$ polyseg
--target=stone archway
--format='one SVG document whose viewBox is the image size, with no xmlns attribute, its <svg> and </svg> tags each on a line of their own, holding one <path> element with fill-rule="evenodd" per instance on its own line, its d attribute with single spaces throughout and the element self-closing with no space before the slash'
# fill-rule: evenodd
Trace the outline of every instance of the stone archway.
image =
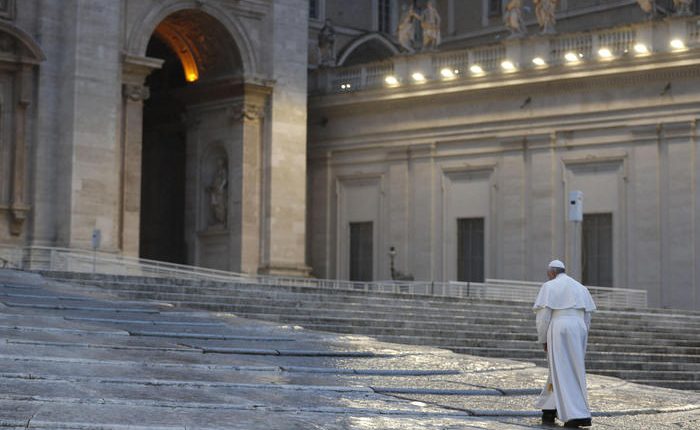
<svg viewBox="0 0 700 430">
<path fill-rule="evenodd" d="M 191 264 L 227 270 L 257 272 L 259 263 L 262 138 L 262 124 L 270 88 L 245 82 L 244 76 L 252 58 L 236 43 L 241 34 L 232 34 L 231 25 L 222 15 L 212 16 L 204 7 L 173 10 L 172 6 L 150 15 L 146 22 L 161 19 L 142 28 L 153 28 L 145 48 L 146 57 L 126 56 L 124 67 L 125 94 L 124 111 L 124 162 L 123 249 L 126 253 L 152 259 Z M 144 36 L 133 36 L 130 43 L 140 49 Z M 214 144 L 220 156 L 215 160 L 209 159 Z"/>
</svg>

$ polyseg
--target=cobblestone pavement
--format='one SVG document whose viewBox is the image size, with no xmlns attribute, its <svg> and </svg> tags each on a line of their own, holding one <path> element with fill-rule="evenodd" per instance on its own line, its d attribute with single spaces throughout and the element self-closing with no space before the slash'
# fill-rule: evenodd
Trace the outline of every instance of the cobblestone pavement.
<svg viewBox="0 0 700 430">
<path fill-rule="evenodd" d="M 63 429 L 261 429 L 268 430 L 317 429 L 521 429 L 542 427 L 532 402 L 546 379 L 546 370 L 528 363 L 461 355 L 440 349 L 383 343 L 366 337 L 328 334 L 218 314 L 178 310 L 166 303 L 124 301 L 96 290 L 45 281 L 37 275 L 0 270 L 0 330 L 2 334 L 0 382 L 0 428 Z M 594 415 L 594 429 L 700 429 L 700 394 L 631 384 L 618 379 L 589 375 L 589 396 Z"/>
</svg>

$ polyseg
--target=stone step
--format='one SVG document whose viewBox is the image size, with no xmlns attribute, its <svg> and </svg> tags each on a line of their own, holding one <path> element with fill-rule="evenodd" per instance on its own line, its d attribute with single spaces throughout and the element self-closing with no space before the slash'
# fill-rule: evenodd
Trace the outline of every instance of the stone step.
<svg viewBox="0 0 700 430">
<path fill-rule="evenodd" d="M 700 372 L 673 371 L 637 370 L 613 369 L 615 370 L 599 370 L 594 371 L 595 374 L 617 377 L 628 380 L 657 379 L 693 382 L 697 385 L 698 389 L 700 389 Z"/>
<path fill-rule="evenodd" d="M 173 285 L 175 284 L 154 278 L 155 283 L 139 286 L 131 282 L 110 282 L 113 288 L 122 288 L 133 289 L 140 286 L 144 291 L 153 291 L 156 287 L 160 288 L 171 289 L 177 286 L 185 286 L 191 294 L 197 294 L 210 293 L 205 289 L 213 289 L 218 291 L 241 292 L 247 289 L 258 294 L 268 294 L 277 295 L 282 291 L 290 291 L 296 293 L 301 293 L 306 297 L 306 301 L 312 301 L 316 298 L 323 299 L 329 297 L 337 297 L 341 295 L 367 298 L 374 303 L 384 300 L 403 300 L 418 301 L 422 303 L 438 302 L 443 307 L 462 307 L 464 303 L 478 304 L 513 308 L 518 306 L 529 313 L 529 305 L 521 302 L 507 302 L 494 300 L 447 298 L 416 296 L 401 294 L 343 290 L 332 290 L 313 287 L 275 286 L 252 284 L 229 284 L 192 281 L 188 283 Z M 666 315 L 675 311 L 670 311 L 666 309 L 658 309 L 650 308 L 642 310 L 644 314 L 653 315 L 651 314 Z M 683 311 L 682 317 L 695 319 L 700 321 L 700 312 Z M 639 313 L 639 310 L 630 310 L 618 309 L 614 312 Z M 674 314 L 674 318 L 680 316 Z"/>
<path fill-rule="evenodd" d="M 288 286 L 268 286 L 245 283 L 227 284 L 212 282 L 193 282 L 135 278 L 93 277 L 80 275 L 86 289 L 106 290 L 128 299 L 165 301 L 179 307 L 232 313 L 245 317 L 297 325 L 316 330 L 372 336 L 384 341 L 440 347 L 467 354 L 523 360 L 546 366 L 545 354 L 535 340 L 534 315 L 529 304 L 490 300 L 429 297 L 403 294 Z M 587 357 L 589 372 L 621 377 L 631 381 L 653 381 L 656 385 L 698 390 L 700 369 L 700 313 L 678 312 L 660 309 L 614 309 L 601 311 L 594 315 Z"/>
<path fill-rule="evenodd" d="M 637 379 L 635 380 L 631 380 L 629 381 L 637 384 L 648 385 L 680 390 L 700 390 L 700 384 L 694 381 L 684 381 L 660 379 Z"/>
<path fill-rule="evenodd" d="M 587 362 L 598 361 L 634 361 L 667 362 L 682 361 L 688 363 L 700 363 L 700 355 L 686 355 L 666 353 L 652 353 L 608 351 L 591 351 L 589 350 L 586 355 Z M 543 351 L 540 349 L 513 349 L 474 347 L 456 346 L 449 349 L 455 352 L 470 355 L 500 358 L 508 358 L 534 362 L 543 360 Z"/>
<path fill-rule="evenodd" d="M 478 309 L 484 311 L 496 311 L 500 314 L 516 317 L 535 318 L 530 309 L 519 304 L 519 308 L 512 306 L 485 307 L 475 304 L 465 307 L 461 306 L 453 312 L 445 312 L 444 303 L 438 303 L 410 300 L 405 304 L 398 305 L 394 299 L 389 305 L 382 305 L 377 298 L 357 303 L 353 302 L 351 297 L 330 296 L 332 300 L 324 302 L 324 308 L 328 308 L 334 303 L 346 309 L 359 309 L 368 310 L 373 309 L 386 313 L 426 314 L 426 308 L 435 309 L 433 315 L 438 318 L 442 318 L 473 312 Z M 301 309 L 317 309 L 319 305 L 313 301 L 311 297 L 302 295 L 291 298 L 271 297 L 266 297 L 259 291 L 255 291 L 253 296 L 234 292 L 229 295 L 221 295 L 211 297 L 202 292 L 186 294 L 159 293 L 128 290 L 123 292 L 139 299 L 155 299 L 169 301 L 177 301 L 190 304 L 198 302 L 205 304 L 212 301 L 218 304 L 229 302 L 258 304 L 263 303 L 274 303 L 279 306 L 286 305 Z M 670 325 L 682 323 L 685 330 L 689 328 L 700 330 L 700 319 L 683 317 L 682 315 L 659 315 L 650 321 L 644 321 L 644 325 L 652 325 L 665 326 L 670 329 Z M 649 314 L 629 313 L 620 314 L 615 312 L 601 311 L 595 315 L 596 320 L 618 324 L 633 325 L 639 320 L 649 317 Z M 207 301 L 201 299 L 206 297 Z"/>
<path fill-rule="evenodd" d="M 261 313 L 280 314 L 292 312 L 297 313 L 307 310 L 317 316 L 319 310 L 310 306 L 298 306 L 299 302 L 285 303 L 276 302 L 272 304 L 268 303 L 261 304 L 259 298 L 246 298 L 230 304 L 218 302 L 201 301 L 175 302 L 176 305 L 187 307 L 238 313 Z M 338 303 L 344 309 L 332 309 L 326 308 L 324 312 L 336 315 L 340 312 L 357 314 L 363 317 L 374 319 L 388 315 L 394 315 L 403 319 L 415 320 L 420 317 L 425 318 L 429 316 L 431 321 L 443 320 L 452 321 L 463 321 L 474 323 L 473 316 L 480 316 L 486 318 L 493 317 L 494 313 L 475 312 L 468 310 L 448 315 L 444 313 L 426 314 L 425 312 L 401 313 L 395 308 L 378 308 L 382 312 L 372 312 L 366 311 L 361 308 L 347 309 L 349 305 L 345 303 Z M 639 328 L 640 324 L 636 324 L 628 319 L 613 322 L 597 313 L 594 317 L 594 327 L 613 327 L 619 333 L 621 325 L 632 328 Z M 501 321 L 506 320 L 517 325 L 531 327 L 534 323 L 534 317 L 530 313 L 527 319 L 519 318 L 518 314 L 500 314 L 497 319 Z M 641 331 L 646 333 L 651 331 L 666 332 L 677 330 L 677 322 L 665 323 L 655 321 L 656 327 L 641 327 Z M 140 296 L 141 299 L 147 298 L 168 301 L 169 297 L 145 294 Z M 684 329 L 684 334 L 690 334 L 696 332 L 700 336 L 700 328 L 695 329 L 686 325 Z M 371 305 L 365 307 L 371 310 Z"/>
<path fill-rule="evenodd" d="M 486 324 L 490 323 L 497 327 L 498 319 L 475 318 L 470 321 L 465 321 L 454 323 L 443 323 L 428 321 L 413 321 L 379 320 L 356 318 L 348 318 L 341 316 L 328 316 L 302 315 L 275 313 L 268 313 L 264 314 L 243 312 L 238 313 L 251 318 L 298 324 L 312 329 L 323 330 L 334 326 L 343 325 L 359 329 L 357 333 L 368 334 L 375 333 L 375 329 L 389 328 L 395 331 L 399 329 L 421 331 L 436 331 L 446 333 L 451 336 L 455 332 L 466 331 L 469 327 L 469 323 Z M 532 333 L 535 324 L 522 323 L 524 327 L 529 327 Z M 679 340 L 678 342 L 687 342 L 683 346 L 691 346 L 686 344 L 692 342 L 688 340 Z M 673 340 L 665 339 L 658 339 L 658 342 L 668 342 Z M 362 331 L 362 327 L 366 327 L 368 331 Z M 638 338 L 640 342 L 644 338 Z M 626 332 L 629 338 L 630 333 Z"/>
<path fill-rule="evenodd" d="M 306 286 L 284 285 L 264 285 L 242 282 L 232 283 L 213 281 L 200 281 L 181 279 L 149 277 L 126 275 L 108 275 L 85 273 L 61 272 L 40 272 L 48 277 L 61 278 L 71 281 L 79 280 L 88 281 L 100 281 L 126 284 L 131 285 L 135 284 L 152 285 L 184 286 L 198 289 L 205 288 L 229 288 L 234 287 L 239 288 L 248 287 L 260 289 L 294 291 L 308 293 L 315 291 L 334 294 L 346 292 L 376 297 L 391 293 L 383 293 L 372 291 L 367 292 L 363 290 L 344 290 Z M 489 303 L 506 306 L 517 305 L 523 305 L 523 302 L 512 302 L 500 300 L 478 299 L 474 300 L 480 303 Z M 674 313 L 678 311 L 661 308 L 645 308 L 644 312 L 650 314 L 662 314 Z M 471 299 L 447 298 L 431 298 L 448 303 L 459 302 Z M 700 311 L 682 310 L 684 316 L 693 316 L 700 319 Z M 629 308 L 616 308 L 616 312 L 625 311 L 637 312 L 639 309 Z M 405 294 L 392 294 L 397 297 L 407 297 Z M 412 298 L 421 296 L 408 296 Z"/>
</svg>

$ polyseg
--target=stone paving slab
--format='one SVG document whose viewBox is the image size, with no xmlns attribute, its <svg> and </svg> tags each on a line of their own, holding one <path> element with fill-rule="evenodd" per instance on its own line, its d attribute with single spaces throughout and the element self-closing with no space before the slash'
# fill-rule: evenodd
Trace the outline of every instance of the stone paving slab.
<svg viewBox="0 0 700 430">
<path fill-rule="evenodd" d="M 546 370 L 527 362 L 466 356 L 434 348 L 384 343 L 365 336 L 328 334 L 303 330 L 295 326 L 247 320 L 230 314 L 182 311 L 162 303 L 121 302 L 115 298 L 86 288 L 43 281 L 39 276 L 0 270 L 0 281 L 11 282 L 12 287 L 0 290 L 0 358 L 4 364 L 0 374 L 0 428 L 71 429 L 266 429 L 382 430 L 387 429 L 521 429 L 541 427 L 532 403 L 546 378 Z M 589 395 L 594 414 L 594 428 L 637 429 L 692 429 L 700 422 L 700 394 L 630 384 L 618 379 L 589 375 Z M 148 309 L 150 313 L 117 311 L 117 309 Z M 11 298 L 27 306 L 5 306 Z M 62 306 L 70 294 L 69 307 Z"/>
</svg>

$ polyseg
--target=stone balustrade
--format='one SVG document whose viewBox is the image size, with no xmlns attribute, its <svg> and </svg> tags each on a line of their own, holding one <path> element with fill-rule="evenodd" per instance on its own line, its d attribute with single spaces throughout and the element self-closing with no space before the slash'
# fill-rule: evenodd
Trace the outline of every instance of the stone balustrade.
<svg viewBox="0 0 700 430">
<path fill-rule="evenodd" d="M 550 74 L 554 75 L 571 68 L 598 70 L 604 65 L 622 61 L 633 68 L 636 61 L 647 61 L 651 58 L 691 52 L 700 47 L 700 18 L 696 16 L 667 18 L 659 21 L 647 21 L 632 25 L 586 32 L 561 34 L 550 36 L 533 36 L 522 39 L 508 39 L 489 45 L 465 49 L 408 55 L 398 55 L 386 61 L 350 67 L 342 67 L 316 70 L 310 77 L 310 91 L 316 95 L 353 92 L 375 89 L 395 89 L 401 87 L 416 87 L 427 82 L 478 80 L 488 80 L 519 77 L 526 73 Z"/>
</svg>

